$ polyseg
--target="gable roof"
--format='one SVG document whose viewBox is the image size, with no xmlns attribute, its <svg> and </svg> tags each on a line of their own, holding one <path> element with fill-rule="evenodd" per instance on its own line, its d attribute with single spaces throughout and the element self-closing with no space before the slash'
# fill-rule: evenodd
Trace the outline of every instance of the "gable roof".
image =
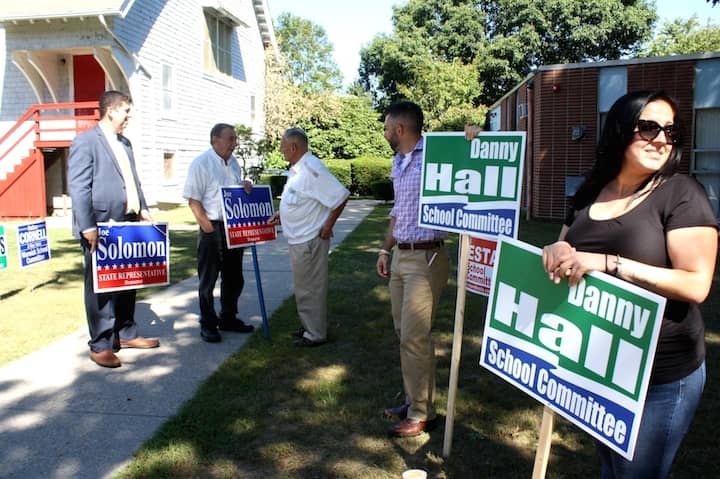
<svg viewBox="0 0 720 479">
<path fill-rule="evenodd" d="M 0 2 L 0 21 L 41 20 L 79 17 L 103 15 L 124 17 L 127 12 L 131 7 L 135 0 L 75 0 L 71 2 L 54 0 L 35 0 L 31 1 L 6 1 Z"/>
</svg>

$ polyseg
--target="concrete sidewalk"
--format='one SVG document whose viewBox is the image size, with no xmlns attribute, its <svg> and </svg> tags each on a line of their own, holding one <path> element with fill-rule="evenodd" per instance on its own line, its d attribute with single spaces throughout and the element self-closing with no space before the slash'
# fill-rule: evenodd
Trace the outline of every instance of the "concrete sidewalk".
<svg viewBox="0 0 720 479">
<path fill-rule="evenodd" d="M 199 384 L 216 370 L 225 359 L 243 345 L 248 335 L 224 332 L 222 343 L 208 344 L 199 338 L 197 291 L 197 276 L 160 291 L 137 304 L 136 317 L 142 336 L 160 338 L 161 348 L 153 350 L 123 350 L 118 354 L 123 364 L 119 369 L 100 368 L 89 360 L 86 329 L 75 332 L 40 350 L 0 368 L 0 478 L 52 478 L 95 479 L 110 476 L 124 466 L 138 448 L 194 394 Z M 268 318 L 292 293 L 292 278 L 285 239 L 280 235 L 278 241 L 256 246 Z M 261 311 L 250 248 L 245 253 L 244 269 L 246 283 L 240 301 L 240 316 L 257 327 L 255 334 L 263 334 Z M 372 201 L 350 201 L 334 228 L 333 246 L 341 242 L 365 217 L 378 202 Z M 270 335 L 275 337 L 286 332 L 274 331 L 270 322 Z"/>
</svg>

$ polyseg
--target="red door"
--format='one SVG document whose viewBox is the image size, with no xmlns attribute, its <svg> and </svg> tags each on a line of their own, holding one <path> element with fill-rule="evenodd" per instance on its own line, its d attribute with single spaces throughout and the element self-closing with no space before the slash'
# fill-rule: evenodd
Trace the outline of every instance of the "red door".
<svg viewBox="0 0 720 479">
<path fill-rule="evenodd" d="M 105 90 L 105 75 L 104 71 L 92 55 L 78 55 L 73 57 L 73 69 L 74 99 L 76 102 L 83 101 L 97 101 L 101 95 Z M 93 109 L 77 109 L 75 115 L 92 115 Z"/>
</svg>

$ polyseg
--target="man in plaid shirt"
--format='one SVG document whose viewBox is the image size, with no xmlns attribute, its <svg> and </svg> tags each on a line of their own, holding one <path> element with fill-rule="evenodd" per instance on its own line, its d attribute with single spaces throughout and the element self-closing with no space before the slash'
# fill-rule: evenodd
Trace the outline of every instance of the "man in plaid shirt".
<svg viewBox="0 0 720 479">
<path fill-rule="evenodd" d="M 443 241 L 447 233 L 418 226 L 418 213 L 424 140 L 422 136 L 423 112 L 419 106 L 411 102 L 400 102 L 390 106 L 385 114 L 384 133 L 386 139 L 395 152 L 391 174 L 394 191 L 394 206 L 390 213 L 390 224 L 376 264 L 378 275 L 389 280 L 394 327 L 400 341 L 400 354 L 405 400 L 402 405 L 385 409 L 386 417 L 398 417 L 401 421 L 390 428 L 389 434 L 399 437 L 411 437 L 433 429 L 438 424 L 434 404 L 436 359 L 432 334 L 432 323 L 440 296 L 447 283 L 449 272 L 449 258 Z"/>
</svg>

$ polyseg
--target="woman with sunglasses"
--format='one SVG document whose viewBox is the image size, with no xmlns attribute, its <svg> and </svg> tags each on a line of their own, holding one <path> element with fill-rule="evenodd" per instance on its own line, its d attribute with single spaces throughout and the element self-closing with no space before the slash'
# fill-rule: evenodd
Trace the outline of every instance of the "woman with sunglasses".
<svg viewBox="0 0 720 479">
<path fill-rule="evenodd" d="M 565 278 L 574 286 L 589 271 L 605 272 L 666 297 L 667 301 L 633 460 L 629 461 L 600 443 L 596 443 L 601 462 L 601 478 L 664 478 L 668 476 L 673 460 L 694 416 L 705 382 L 705 357 L 704 326 L 698 306 L 708 296 L 714 273 L 718 239 L 716 218 L 703 188 L 692 177 L 677 173 L 681 157 L 681 138 L 678 132 L 676 102 L 663 92 L 637 92 L 624 95 L 610 108 L 598 145 L 595 164 L 574 198 L 573 205 L 561 230 L 559 241 L 545 247 L 543 251 L 544 268 L 556 284 Z"/>
</svg>

